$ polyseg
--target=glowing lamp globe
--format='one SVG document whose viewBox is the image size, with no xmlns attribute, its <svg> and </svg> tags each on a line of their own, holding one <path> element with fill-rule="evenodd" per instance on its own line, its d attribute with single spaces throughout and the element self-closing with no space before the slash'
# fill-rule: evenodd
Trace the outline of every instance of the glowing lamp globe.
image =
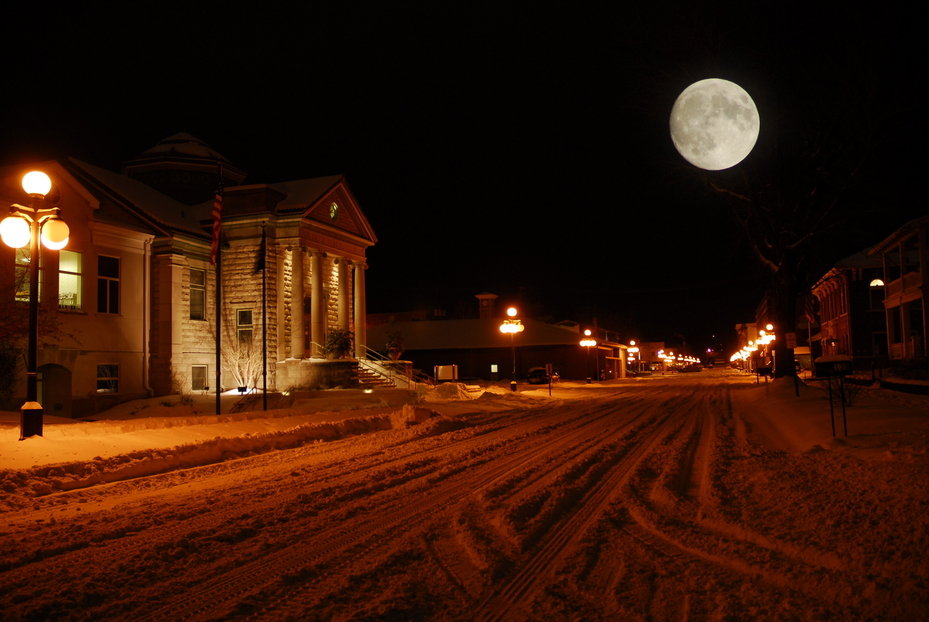
<svg viewBox="0 0 929 622">
<path fill-rule="evenodd" d="M 32 171 L 25 174 L 22 179 L 22 187 L 27 194 L 32 195 L 46 196 L 51 188 L 51 181 L 49 177 L 46 173 L 39 171 Z"/>
<path fill-rule="evenodd" d="M 721 170 L 729 168 L 741 162 L 753 149 L 760 131 L 760 120 L 757 108 L 748 93 L 735 83 L 722 79 L 712 78 L 699 81 L 689 86 L 679 95 L 672 108 L 670 119 L 670 132 L 675 147 L 684 158 L 693 165 L 706 170 Z"/>
<path fill-rule="evenodd" d="M 61 250 L 66 246 L 69 240 L 70 231 L 68 225 L 63 221 L 57 218 L 53 218 L 43 223 L 41 236 L 43 244 L 48 248 L 52 250 Z"/>
<path fill-rule="evenodd" d="M 23 248 L 30 242 L 30 227 L 28 222 L 24 219 L 18 216 L 10 216 L 0 221 L 0 236 L 5 244 L 12 248 Z"/>
</svg>

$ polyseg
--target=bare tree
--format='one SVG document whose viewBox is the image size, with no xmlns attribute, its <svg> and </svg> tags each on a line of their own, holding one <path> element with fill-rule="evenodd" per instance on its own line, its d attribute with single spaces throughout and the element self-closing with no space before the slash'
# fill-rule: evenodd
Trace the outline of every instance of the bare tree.
<svg viewBox="0 0 929 622">
<path fill-rule="evenodd" d="M 262 370 L 262 350 L 252 335 L 247 338 L 241 338 L 232 331 L 227 331 L 227 337 L 221 353 L 223 367 L 231 373 L 238 387 L 256 387 L 261 376 Z"/>
<path fill-rule="evenodd" d="M 787 148 L 776 145 L 762 175 L 748 167 L 714 178 L 706 175 L 706 183 L 712 191 L 726 200 L 731 214 L 743 232 L 755 257 L 769 277 L 766 292 L 768 319 L 775 324 L 778 335 L 797 332 L 797 299 L 826 268 L 843 255 L 834 256 L 840 240 L 851 241 L 843 237 L 858 214 L 859 206 L 849 197 L 868 154 L 867 145 L 854 143 L 837 135 L 839 129 L 824 126 L 802 134 L 805 138 Z M 775 342 L 776 361 L 793 361 L 793 353 L 782 338 Z M 778 365 L 774 373 L 779 377 L 794 374 L 792 365 Z"/>
</svg>

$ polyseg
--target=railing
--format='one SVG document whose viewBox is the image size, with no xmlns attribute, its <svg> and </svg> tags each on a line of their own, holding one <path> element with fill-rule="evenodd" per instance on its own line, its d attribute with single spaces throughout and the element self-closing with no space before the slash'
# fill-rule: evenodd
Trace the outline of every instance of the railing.
<svg viewBox="0 0 929 622">
<path fill-rule="evenodd" d="M 400 367 L 401 363 L 391 359 L 365 346 L 365 358 L 358 359 L 359 367 L 377 375 L 398 387 L 405 388 L 413 388 L 415 384 L 421 384 L 434 385 L 434 380 L 421 372 L 412 369 L 408 363 Z"/>
<path fill-rule="evenodd" d="M 401 362 L 393 360 L 366 346 L 364 348 L 365 358 L 356 358 L 359 368 L 379 376 L 395 386 L 406 388 L 413 388 L 417 383 L 431 386 L 435 385 L 435 380 L 430 376 L 418 370 L 414 370 L 408 362 Z M 310 352 L 317 351 L 324 352 L 323 346 L 314 342 L 310 342 Z"/>
</svg>

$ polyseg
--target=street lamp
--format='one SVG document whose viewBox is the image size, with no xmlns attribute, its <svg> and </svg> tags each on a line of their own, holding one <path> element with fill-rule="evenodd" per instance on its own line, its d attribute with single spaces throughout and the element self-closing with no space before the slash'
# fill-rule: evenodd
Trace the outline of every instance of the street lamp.
<svg viewBox="0 0 929 622">
<path fill-rule="evenodd" d="M 591 383 L 590 364 L 590 348 L 597 345 L 596 339 L 592 338 L 590 329 L 585 329 L 584 333 L 585 337 L 584 339 L 580 340 L 579 345 L 586 348 L 587 353 L 586 357 L 587 363 L 587 383 Z"/>
<path fill-rule="evenodd" d="M 634 362 L 634 371 L 636 372 L 640 371 L 640 359 L 639 355 L 640 349 L 636 344 L 636 340 L 630 340 L 629 345 L 630 346 L 627 350 L 630 356 L 629 355 L 630 360 Z"/>
<path fill-rule="evenodd" d="M 29 324 L 26 381 L 27 397 L 21 408 L 21 429 L 20 440 L 43 433 L 43 406 L 38 402 L 37 387 L 38 308 L 39 238 L 49 250 L 60 250 L 67 245 L 70 233 L 68 225 L 59 217 L 59 208 L 43 206 L 52 184 L 48 175 L 40 171 L 31 171 L 22 177 L 22 187 L 30 199 L 29 206 L 14 203 L 10 207 L 10 215 L 0 222 L 0 236 L 5 244 L 13 248 L 22 248 L 29 244 Z"/>
<path fill-rule="evenodd" d="M 513 366 L 512 371 L 511 390 L 515 392 L 517 387 L 516 376 L 516 365 L 515 334 L 523 332 L 526 328 L 517 317 L 519 311 L 514 307 L 509 307 L 506 311 L 508 318 L 503 321 L 499 328 L 501 333 L 510 334 L 511 343 Z"/>
</svg>

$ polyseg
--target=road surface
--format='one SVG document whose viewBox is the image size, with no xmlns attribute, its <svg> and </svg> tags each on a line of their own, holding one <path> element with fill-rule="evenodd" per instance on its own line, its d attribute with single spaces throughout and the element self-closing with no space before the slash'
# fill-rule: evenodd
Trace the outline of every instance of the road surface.
<svg viewBox="0 0 929 622">
<path fill-rule="evenodd" d="M 884 469 L 847 453 L 828 451 L 793 454 L 752 445 L 738 404 L 740 395 L 762 390 L 744 375 L 698 373 L 602 387 L 577 387 L 576 396 L 538 400 L 514 409 L 482 409 L 477 399 L 472 412 L 434 418 L 406 429 L 383 431 L 36 498 L 33 507 L 6 514 L 0 537 L 0 608 L 3 620 L 451 620 L 620 619 L 624 620 L 783 619 L 904 619 L 926 605 L 925 563 L 905 553 L 914 515 L 929 509 L 924 491 L 904 500 L 884 498 L 897 510 L 881 510 L 877 497 L 862 491 L 861 475 L 917 481 L 925 475 L 925 461 Z"/>
</svg>

